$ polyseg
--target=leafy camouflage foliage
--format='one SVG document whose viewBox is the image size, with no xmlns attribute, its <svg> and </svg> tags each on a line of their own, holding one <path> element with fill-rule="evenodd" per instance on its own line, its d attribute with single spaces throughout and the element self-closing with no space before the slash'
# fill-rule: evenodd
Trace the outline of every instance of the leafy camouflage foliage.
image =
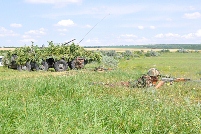
<svg viewBox="0 0 201 134">
<path fill-rule="evenodd" d="M 100 62 L 102 57 L 99 53 L 85 50 L 84 48 L 79 46 L 80 45 L 76 45 L 73 43 L 70 45 L 63 45 L 65 44 L 59 45 L 54 45 L 52 41 L 50 41 L 48 47 L 40 47 L 32 45 L 33 46 L 28 46 L 17 48 L 13 51 L 8 51 L 6 55 L 5 56 L 5 60 L 4 60 L 6 64 L 3 65 L 9 65 L 12 60 L 15 60 L 18 65 L 23 65 L 27 62 L 34 62 L 39 63 L 46 59 L 51 58 L 58 60 L 63 59 L 67 61 L 71 61 L 77 57 L 81 57 L 91 61 L 96 61 Z M 15 56 L 17 57 L 14 59 L 13 58 Z"/>
<path fill-rule="evenodd" d="M 0 50 L 0 56 L 4 56 L 8 51 L 9 50 Z"/>
</svg>

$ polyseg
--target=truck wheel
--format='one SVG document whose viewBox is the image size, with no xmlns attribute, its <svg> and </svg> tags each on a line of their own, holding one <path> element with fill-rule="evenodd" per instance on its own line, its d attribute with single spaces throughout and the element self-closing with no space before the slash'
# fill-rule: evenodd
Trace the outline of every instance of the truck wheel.
<svg viewBox="0 0 201 134">
<path fill-rule="evenodd" d="M 68 66 L 66 61 L 64 60 L 59 60 L 55 62 L 54 67 L 55 71 L 60 72 L 61 71 L 65 71 L 66 70 Z"/>
<path fill-rule="evenodd" d="M 47 71 L 49 67 L 47 62 L 46 61 L 42 61 L 40 65 L 39 63 L 39 65 L 35 63 L 35 67 L 36 71 Z"/>
<path fill-rule="evenodd" d="M 17 70 L 20 71 L 31 71 L 31 64 L 28 62 L 27 61 L 25 65 L 17 65 Z"/>
<path fill-rule="evenodd" d="M 76 60 L 72 60 L 74 61 L 71 61 L 71 67 L 70 65 L 71 69 L 76 69 Z"/>
<path fill-rule="evenodd" d="M 71 69 L 80 69 L 84 68 L 84 62 L 81 61 L 83 60 L 79 60 L 75 59 L 71 62 Z"/>
</svg>

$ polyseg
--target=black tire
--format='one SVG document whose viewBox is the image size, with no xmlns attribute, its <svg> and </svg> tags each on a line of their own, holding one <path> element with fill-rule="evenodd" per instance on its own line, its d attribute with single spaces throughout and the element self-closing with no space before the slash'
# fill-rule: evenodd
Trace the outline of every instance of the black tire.
<svg viewBox="0 0 201 134">
<path fill-rule="evenodd" d="M 31 71 L 33 71 L 37 70 L 37 63 L 36 62 L 32 62 L 30 63 L 31 67 Z"/>
<path fill-rule="evenodd" d="M 84 62 L 79 62 L 79 60 L 74 59 L 76 60 L 71 61 L 71 69 L 80 69 L 84 68 Z"/>
<path fill-rule="evenodd" d="M 71 69 L 76 69 L 76 60 L 72 60 L 74 61 L 71 61 L 71 67 L 70 65 Z"/>
<path fill-rule="evenodd" d="M 54 67 L 55 71 L 59 72 L 64 71 L 66 71 L 68 67 L 68 65 L 66 61 L 64 60 L 59 60 L 55 62 Z"/>
<path fill-rule="evenodd" d="M 49 68 L 48 63 L 46 61 L 42 61 L 41 64 L 39 64 L 35 63 L 34 66 L 36 71 L 47 71 Z"/>
<path fill-rule="evenodd" d="M 25 65 L 17 65 L 17 70 L 20 71 L 31 71 L 31 64 L 28 62 L 27 61 Z"/>
</svg>

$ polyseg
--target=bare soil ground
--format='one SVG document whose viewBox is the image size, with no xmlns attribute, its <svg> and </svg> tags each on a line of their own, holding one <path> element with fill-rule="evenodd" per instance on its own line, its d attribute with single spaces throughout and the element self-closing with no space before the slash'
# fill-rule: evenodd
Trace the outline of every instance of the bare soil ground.
<svg viewBox="0 0 201 134">
<path fill-rule="evenodd" d="M 16 48 L 0 48 L 0 50 L 14 50 Z"/>
</svg>

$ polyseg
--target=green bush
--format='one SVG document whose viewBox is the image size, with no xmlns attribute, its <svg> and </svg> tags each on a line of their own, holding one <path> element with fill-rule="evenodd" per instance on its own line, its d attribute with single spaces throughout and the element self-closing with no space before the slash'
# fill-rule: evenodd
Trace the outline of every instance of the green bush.
<svg viewBox="0 0 201 134">
<path fill-rule="evenodd" d="M 152 51 L 147 51 L 147 53 L 145 53 L 146 58 L 147 57 L 152 57 L 161 55 L 157 52 L 150 50 Z"/>
<path fill-rule="evenodd" d="M 117 68 L 118 64 L 119 61 L 114 58 L 115 57 L 107 56 L 103 56 L 102 59 L 102 63 L 104 67 L 115 68 Z"/>
<path fill-rule="evenodd" d="M 122 56 L 125 58 L 129 59 L 133 57 L 133 54 L 130 50 L 126 50 L 126 51 L 122 53 Z"/>
</svg>

